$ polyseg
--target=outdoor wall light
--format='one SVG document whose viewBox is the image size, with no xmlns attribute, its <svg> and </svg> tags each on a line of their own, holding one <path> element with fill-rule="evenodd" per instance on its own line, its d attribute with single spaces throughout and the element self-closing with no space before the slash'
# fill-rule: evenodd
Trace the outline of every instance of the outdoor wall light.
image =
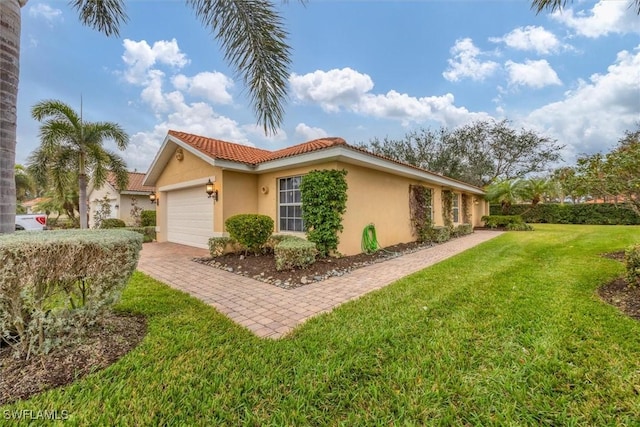
<svg viewBox="0 0 640 427">
<path fill-rule="evenodd" d="M 149 194 L 149 198 L 152 204 L 158 204 L 159 202 L 159 198 L 154 191 Z"/>
<path fill-rule="evenodd" d="M 219 191 L 214 188 L 214 183 L 213 183 L 210 178 L 206 184 L 206 194 L 207 192 L 209 198 L 213 198 L 217 203 L 218 199 L 218 192 Z"/>
</svg>

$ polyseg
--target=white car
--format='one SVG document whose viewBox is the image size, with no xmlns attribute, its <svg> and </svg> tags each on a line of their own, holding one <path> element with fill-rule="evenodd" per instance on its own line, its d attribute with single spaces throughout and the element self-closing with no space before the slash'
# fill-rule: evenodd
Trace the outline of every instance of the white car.
<svg viewBox="0 0 640 427">
<path fill-rule="evenodd" d="M 15 224 L 15 230 L 40 231 L 47 229 L 46 223 L 47 217 L 43 214 L 31 214 L 29 215 L 16 215 Z"/>
</svg>

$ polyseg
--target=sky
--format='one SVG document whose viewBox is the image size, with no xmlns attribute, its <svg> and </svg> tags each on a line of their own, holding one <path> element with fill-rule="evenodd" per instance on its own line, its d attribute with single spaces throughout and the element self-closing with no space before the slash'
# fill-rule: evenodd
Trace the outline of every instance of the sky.
<svg viewBox="0 0 640 427">
<path fill-rule="evenodd" d="M 350 144 L 366 143 L 375 138 L 401 138 L 408 132 L 422 128 L 456 127 L 479 120 L 511 120 L 513 127 L 531 129 L 564 145 L 561 155 L 566 164 L 573 164 L 579 155 L 610 151 L 626 131 L 640 127 L 640 18 L 629 8 L 630 0 L 573 1 L 561 12 L 535 14 L 527 0 L 310 0 L 303 4 L 294 0 L 277 4 L 289 35 L 292 59 L 284 121 L 276 135 L 265 135 L 255 118 L 241 79 L 224 61 L 219 45 L 209 30 L 203 27 L 184 1 L 127 1 L 128 23 L 121 28 L 120 38 L 109 38 L 81 24 L 66 0 L 30 0 L 22 10 L 21 67 L 19 92 L 16 162 L 25 165 L 31 152 L 39 146 L 39 123 L 31 118 L 31 107 L 40 100 L 55 99 L 69 104 L 87 120 L 118 122 L 130 136 L 130 144 L 122 154 L 130 170 L 146 172 L 170 129 L 273 150 L 327 136 L 343 137 Z"/>
</svg>

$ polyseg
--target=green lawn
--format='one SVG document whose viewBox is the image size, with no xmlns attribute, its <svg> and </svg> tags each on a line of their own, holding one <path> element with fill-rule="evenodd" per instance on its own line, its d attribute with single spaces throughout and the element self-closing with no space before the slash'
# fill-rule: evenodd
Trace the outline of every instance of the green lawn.
<svg viewBox="0 0 640 427">
<path fill-rule="evenodd" d="M 66 424 L 99 425 L 413 425 L 640 425 L 640 322 L 628 318 L 598 299 L 595 288 L 624 272 L 621 263 L 598 256 L 602 253 L 617 250 L 640 240 L 640 226 L 573 226 L 537 225 L 536 231 L 509 233 L 307 322 L 288 338 L 277 341 L 259 339 L 204 304 L 136 272 L 123 297 L 120 309 L 149 316 L 149 334 L 138 348 L 111 367 L 64 388 L 47 392 L 30 400 L 0 407 L 0 424 L 4 422 L 4 410 L 67 410 L 70 417 Z"/>
</svg>

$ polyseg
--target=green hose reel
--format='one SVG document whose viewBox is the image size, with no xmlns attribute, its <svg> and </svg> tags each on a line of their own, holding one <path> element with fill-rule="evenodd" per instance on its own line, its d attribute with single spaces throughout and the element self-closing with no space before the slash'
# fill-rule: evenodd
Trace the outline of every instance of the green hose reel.
<svg viewBox="0 0 640 427">
<path fill-rule="evenodd" d="M 380 248 L 377 240 L 375 227 L 373 223 L 369 223 L 363 230 L 362 238 L 361 247 L 364 253 L 370 254 L 376 252 Z"/>
</svg>

